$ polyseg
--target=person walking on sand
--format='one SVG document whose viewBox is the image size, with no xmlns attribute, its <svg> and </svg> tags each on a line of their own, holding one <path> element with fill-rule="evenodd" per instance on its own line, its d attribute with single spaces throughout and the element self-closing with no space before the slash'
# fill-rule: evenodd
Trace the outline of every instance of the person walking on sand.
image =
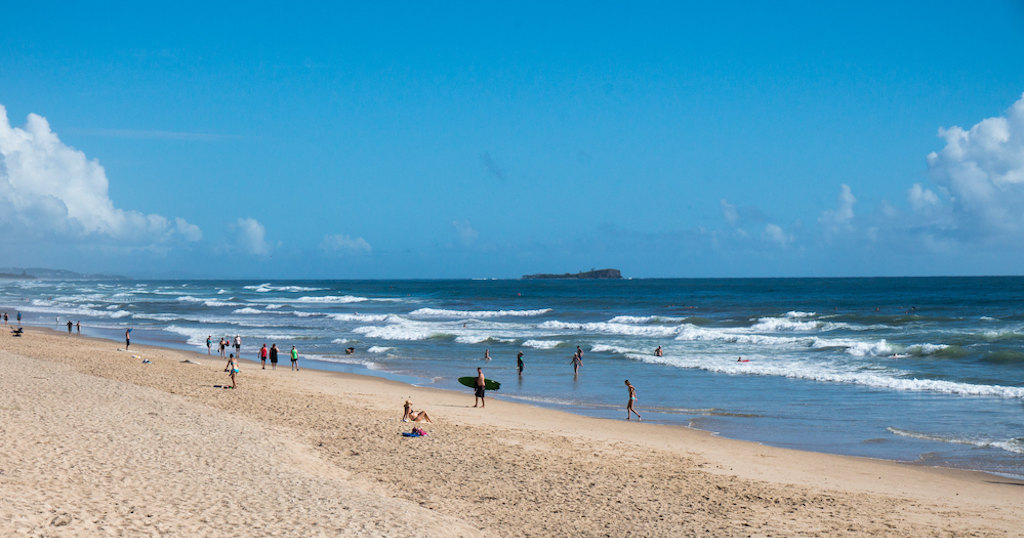
<svg viewBox="0 0 1024 538">
<path fill-rule="evenodd" d="M 293 344 L 291 351 L 291 360 L 292 370 L 299 371 L 299 368 L 297 364 L 298 358 L 298 353 L 296 348 Z"/>
<path fill-rule="evenodd" d="M 630 384 L 629 379 L 625 380 L 625 384 L 628 388 L 629 394 L 629 399 L 627 403 L 627 420 L 630 420 L 631 414 L 636 414 L 638 421 L 643 421 L 639 413 L 635 411 L 634 404 L 637 399 L 636 390 L 634 386 Z"/>
<path fill-rule="evenodd" d="M 70 320 L 68 320 L 66 324 L 67 326 L 68 334 L 70 335 L 72 334 L 73 322 Z"/>
<path fill-rule="evenodd" d="M 266 362 L 268 357 L 268 351 L 265 342 L 259 352 L 260 361 L 261 359 L 262 369 L 265 369 Z"/>
<path fill-rule="evenodd" d="M 523 372 L 524 366 L 523 355 L 524 355 L 522 351 L 519 351 L 517 355 L 517 364 L 518 374 L 521 378 Z"/>
<path fill-rule="evenodd" d="M 79 336 L 81 333 L 81 325 L 80 321 L 76 321 L 76 331 Z"/>
<path fill-rule="evenodd" d="M 473 407 L 485 407 L 485 378 L 481 368 L 477 368 L 478 374 L 476 378 L 475 389 L 475 402 Z"/>
<path fill-rule="evenodd" d="M 269 356 L 271 364 L 273 370 L 275 370 L 278 362 L 278 349 L 275 342 L 271 347 L 269 351 Z"/>
<path fill-rule="evenodd" d="M 577 351 L 574 355 L 571 361 L 574 371 L 574 376 L 578 376 L 578 371 L 582 363 L 582 352 L 578 346 Z"/>
<path fill-rule="evenodd" d="M 231 389 L 236 389 L 236 375 L 241 372 L 238 366 L 237 357 L 232 353 L 225 368 L 225 372 L 229 372 L 232 383 Z"/>
<path fill-rule="evenodd" d="M 208 338 L 206 339 L 206 343 L 208 350 L 208 356 L 212 354 L 212 335 L 208 335 Z"/>
<path fill-rule="evenodd" d="M 125 350 L 127 351 L 130 345 L 130 334 L 132 329 L 128 328 L 125 332 L 125 337 L 126 345 Z"/>
</svg>

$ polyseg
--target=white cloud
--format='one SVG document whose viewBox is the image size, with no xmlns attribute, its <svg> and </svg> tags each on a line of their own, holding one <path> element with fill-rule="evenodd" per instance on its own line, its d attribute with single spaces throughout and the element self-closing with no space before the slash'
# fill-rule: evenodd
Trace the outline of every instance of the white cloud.
<svg viewBox="0 0 1024 538">
<path fill-rule="evenodd" d="M 50 237 L 79 240 L 88 238 L 114 241 L 121 247 L 149 247 L 174 240 L 197 241 L 203 236 L 200 229 L 180 218 L 171 219 L 158 215 L 116 208 L 108 195 L 108 181 L 103 168 L 95 159 L 89 160 L 83 152 L 63 144 L 51 129 L 46 119 L 36 114 L 29 114 L 24 128 L 11 127 L 4 107 L 0 104 L 0 223 L 9 230 L 30 237 Z"/>
<path fill-rule="evenodd" d="M 336 234 L 332 235 L 330 234 L 324 236 L 320 246 L 326 252 L 370 253 L 371 249 L 371 245 L 362 237 L 352 238 L 347 235 Z"/>
<path fill-rule="evenodd" d="M 917 212 L 927 212 L 939 206 L 941 202 L 938 196 L 932 191 L 923 187 L 916 182 L 907 192 L 907 197 L 912 209 Z"/>
<path fill-rule="evenodd" d="M 848 185 L 841 184 L 837 207 L 834 209 L 824 211 L 819 218 L 819 223 L 823 225 L 828 232 L 836 232 L 843 230 L 850 229 L 855 214 L 853 208 L 857 201 Z"/>
<path fill-rule="evenodd" d="M 762 239 L 766 242 L 783 247 L 787 247 L 792 243 L 794 239 L 792 235 L 787 233 L 779 226 L 775 224 L 767 224 L 762 233 Z"/>
<path fill-rule="evenodd" d="M 737 208 L 734 204 L 731 204 L 724 198 L 720 200 L 720 206 L 723 217 L 730 226 L 735 226 L 739 223 L 740 217 Z"/>
<path fill-rule="evenodd" d="M 452 224 L 459 236 L 460 240 L 464 245 L 468 245 L 474 242 L 479 235 L 468 220 L 463 220 L 459 221 L 453 221 Z"/>
<path fill-rule="evenodd" d="M 267 255 L 270 251 L 270 247 L 265 238 L 265 228 L 256 219 L 250 218 L 240 218 L 230 226 L 235 233 L 235 239 L 234 246 L 239 249 L 247 253 L 259 256 Z"/>
<path fill-rule="evenodd" d="M 984 119 L 967 130 L 957 126 L 939 130 L 939 136 L 945 140 L 946 147 L 927 156 L 931 179 L 947 194 L 958 229 L 967 235 L 988 237 L 1009 234 L 1017 235 L 1024 230 L 1024 161 L 1024 93 L 1003 116 Z"/>
</svg>

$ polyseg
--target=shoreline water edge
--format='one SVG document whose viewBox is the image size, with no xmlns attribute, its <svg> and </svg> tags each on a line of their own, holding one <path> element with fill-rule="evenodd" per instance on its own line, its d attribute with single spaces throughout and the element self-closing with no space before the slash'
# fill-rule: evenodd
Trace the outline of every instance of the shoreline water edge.
<svg viewBox="0 0 1024 538">
<path fill-rule="evenodd" d="M 25 311 L 26 322 L 44 326 L 51 314 L 56 325 L 83 318 L 85 333 L 120 341 L 129 325 L 135 340 L 191 351 L 204 348 L 207 335 L 212 337 L 215 356 L 219 339 L 242 335 L 242 359 L 253 359 L 262 344 L 278 343 L 283 355 L 296 344 L 304 367 L 380 376 L 420 386 L 460 389 L 455 380 L 480 368 L 504 384 L 495 397 L 602 418 L 621 418 L 625 411 L 623 379 L 632 379 L 641 396 L 637 406 L 650 422 L 687 426 L 733 438 L 782 447 L 982 471 L 1015 478 L 1024 477 L 1024 440 L 1020 412 L 1024 399 L 1024 327 L 1013 305 L 1024 296 L 1024 278 L 981 279 L 806 279 L 750 281 L 669 281 L 600 283 L 459 281 L 279 282 L 232 281 L 22 282 L 0 286 L 0 301 Z M 575 377 L 570 356 L 578 345 L 585 355 Z M 979 299 L 995 287 L 1005 296 L 999 304 Z M 518 375 L 515 354 L 525 351 L 525 369 Z"/>
</svg>

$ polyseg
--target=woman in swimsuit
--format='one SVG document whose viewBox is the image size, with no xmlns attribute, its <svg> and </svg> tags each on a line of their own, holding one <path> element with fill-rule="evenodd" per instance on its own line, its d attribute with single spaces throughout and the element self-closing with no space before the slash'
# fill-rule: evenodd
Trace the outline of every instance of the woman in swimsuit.
<svg viewBox="0 0 1024 538">
<path fill-rule="evenodd" d="M 411 421 L 414 422 L 418 422 L 425 421 L 432 424 L 432 421 L 425 411 L 416 412 L 412 410 L 411 402 L 407 400 L 404 405 L 404 411 L 403 422 Z"/>
<path fill-rule="evenodd" d="M 637 398 L 636 394 L 636 390 L 634 386 L 630 384 L 629 379 L 625 380 L 625 384 L 628 388 L 629 394 L 629 399 L 627 403 L 627 420 L 630 420 L 631 416 L 631 413 L 636 414 L 638 420 L 642 420 L 640 413 L 636 412 L 633 406 Z"/>
<path fill-rule="evenodd" d="M 225 371 L 230 373 L 230 377 L 232 382 L 232 389 L 236 388 L 236 374 L 240 373 L 240 369 L 238 367 L 237 357 L 233 354 L 231 354 L 225 369 Z"/>
</svg>

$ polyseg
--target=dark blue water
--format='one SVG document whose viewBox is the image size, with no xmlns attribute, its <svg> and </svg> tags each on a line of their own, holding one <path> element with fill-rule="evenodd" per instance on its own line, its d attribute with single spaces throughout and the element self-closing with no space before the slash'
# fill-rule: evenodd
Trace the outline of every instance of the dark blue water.
<svg viewBox="0 0 1024 538">
<path fill-rule="evenodd" d="M 483 367 L 487 376 L 504 384 L 495 396 L 610 418 L 624 418 L 627 377 L 639 389 L 638 409 L 648 421 L 683 424 L 773 445 L 976 469 L 1023 476 L 1024 468 L 1024 277 L 982 277 L 974 278 L 748 279 L 690 279 L 599 281 L 70 281 L 0 281 L 0 303 L 24 312 L 28 323 L 54 325 L 57 318 L 81 320 L 88 330 L 117 338 L 127 326 L 190 348 L 205 348 L 206 337 L 243 336 L 243 356 L 253 358 L 260 344 L 297 345 L 307 366 L 384 374 L 425 385 L 464 390 L 455 380 Z M 569 363 L 577 344 L 584 350 L 584 366 L 576 378 Z M 521 379 L 515 372 L 516 352 L 524 351 L 526 367 Z"/>
</svg>

